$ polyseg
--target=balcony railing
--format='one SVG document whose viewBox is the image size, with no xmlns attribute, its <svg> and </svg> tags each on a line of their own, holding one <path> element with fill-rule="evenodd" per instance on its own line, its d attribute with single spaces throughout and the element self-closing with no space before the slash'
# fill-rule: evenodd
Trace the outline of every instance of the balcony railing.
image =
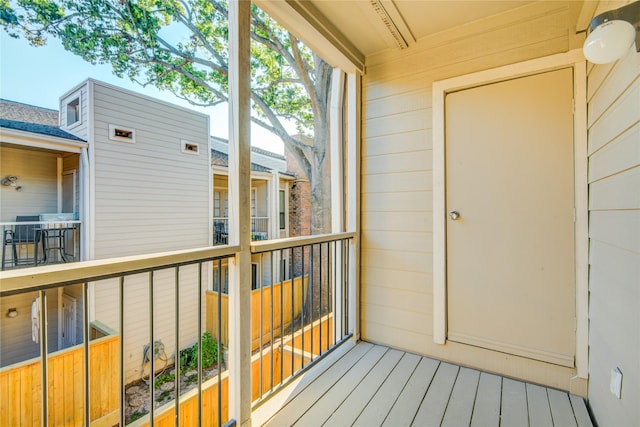
<svg viewBox="0 0 640 427">
<path fill-rule="evenodd" d="M 269 237 L 269 217 L 251 217 L 251 240 L 256 241 L 267 240 Z M 226 245 L 228 241 L 228 217 L 214 217 L 213 222 L 214 227 L 213 245 Z"/>
<path fill-rule="evenodd" d="M 344 234 L 293 238 L 256 243 L 251 246 L 252 253 L 260 257 L 257 289 L 252 292 L 252 348 L 254 352 L 253 360 L 258 363 L 259 369 L 252 379 L 252 401 L 257 404 L 289 383 L 294 377 L 349 337 L 352 330 L 348 314 L 349 300 L 350 250 L 353 234 Z"/>
<path fill-rule="evenodd" d="M 2 234 L 2 247 L 1 270 L 31 267 L 48 264 L 54 264 L 80 261 L 80 221 L 74 220 L 67 221 L 25 221 L 0 223 L 0 230 Z"/>
<path fill-rule="evenodd" d="M 189 426 L 196 420 L 203 425 L 221 425 L 232 422 L 229 412 L 229 376 L 226 369 L 230 302 L 220 288 L 213 290 L 210 272 L 222 271 L 222 264 L 237 256 L 239 248 L 227 246 L 70 264 L 1 272 L 0 303 L 10 311 L 0 339 L 0 389 L 7 392 L 0 393 L 0 425 L 151 425 L 155 422 Z M 349 314 L 353 245 L 353 232 L 330 235 L 267 241 L 251 244 L 251 251 L 261 259 L 260 287 L 251 296 L 252 337 L 251 384 L 240 384 L 235 387 L 251 387 L 251 399 L 257 403 L 274 393 L 348 337 L 351 329 Z M 22 328 L 21 321 L 33 332 L 20 343 L 4 341 L 17 335 L 3 332 L 11 327 Z M 77 307 L 78 327 L 69 329 L 68 306 Z M 78 336 L 65 345 L 59 332 L 77 330 Z M 134 387 L 145 396 L 134 411 Z M 132 360 L 137 354 L 141 360 L 132 365 L 140 380 L 131 377 Z M 65 297 L 75 297 L 75 304 L 63 301 Z M 190 357 L 196 366 L 189 368 L 185 365 Z M 215 362 L 211 367 L 204 366 L 208 357 Z"/>
</svg>

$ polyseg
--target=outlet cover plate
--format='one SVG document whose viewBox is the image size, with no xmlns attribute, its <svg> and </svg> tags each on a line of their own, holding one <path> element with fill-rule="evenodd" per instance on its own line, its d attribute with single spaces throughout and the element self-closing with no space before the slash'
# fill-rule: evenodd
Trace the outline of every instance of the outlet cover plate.
<svg viewBox="0 0 640 427">
<path fill-rule="evenodd" d="M 611 393 L 615 395 L 619 400 L 621 397 L 622 377 L 622 373 L 618 367 L 611 370 L 610 389 Z"/>
</svg>

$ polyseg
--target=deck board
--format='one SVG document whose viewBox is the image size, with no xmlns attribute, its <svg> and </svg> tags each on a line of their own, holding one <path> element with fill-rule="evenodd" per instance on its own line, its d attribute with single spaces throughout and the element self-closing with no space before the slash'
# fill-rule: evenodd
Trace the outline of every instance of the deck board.
<svg viewBox="0 0 640 427">
<path fill-rule="evenodd" d="M 344 351 L 336 350 L 335 355 L 321 361 L 282 391 L 283 397 L 275 396 L 267 403 L 272 406 L 261 406 L 256 411 L 271 411 L 254 418 L 255 425 L 282 426 L 319 426 L 336 427 L 357 425 L 366 426 L 490 426 L 569 426 L 592 427 L 586 403 L 582 398 L 560 391 L 462 367 L 394 349 L 367 343 L 359 343 Z"/>
<path fill-rule="evenodd" d="M 471 422 L 471 427 L 498 426 L 500 421 L 501 391 L 502 383 L 501 377 L 483 372 L 480 375 L 478 387 L 475 400 Z"/>
<path fill-rule="evenodd" d="M 368 403 L 399 362 L 404 353 L 394 349 L 389 349 L 375 367 L 368 374 L 358 386 L 353 391 L 340 405 L 327 421 L 324 425 L 333 427 L 346 426 L 352 425 L 361 413 L 363 409 Z"/>
<path fill-rule="evenodd" d="M 383 356 L 387 350 L 387 347 L 376 346 L 368 352 L 331 387 L 304 415 L 297 420 L 295 424 L 300 426 L 317 425 L 323 424 L 333 411 L 350 393 L 363 379 L 366 375 L 377 363 Z"/>
<path fill-rule="evenodd" d="M 420 357 L 409 353 L 405 353 L 400 361 L 391 373 L 385 383 L 381 386 L 356 420 L 353 425 L 366 427 L 382 423 L 386 417 L 411 375 L 420 361 Z"/>
<path fill-rule="evenodd" d="M 309 408 L 311 403 L 315 402 L 365 354 L 373 348 L 373 345 L 363 346 L 357 345 L 342 358 L 319 376 L 311 385 L 306 387 L 300 392 L 280 411 L 267 423 L 267 426 L 272 426 L 291 425 L 305 413 Z"/>
<path fill-rule="evenodd" d="M 570 399 L 576 420 L 579 427 L 592 427 L 593 424 L 590 417 L 587 409 L 586 404 L 584 399 L 578 396 L 570 395 Z"/>
<path fill-rule="evenodd" d="M 417 426 L 423 426 L 440 425 L 442 421 L 459 369 L 458 366 L 442 362 L 439 366 L 435 376 L 416 415 L 412 425 Z"/>
<path fill-rule="evenodd" d="M 425 395 L 427 390 L 438 367 L 439 362 L 428 358 L 422 358 L 398 398 L 395 404 L 382 425 L 390 427 L 403 426 L 410 426 L 413 420 L 415 414 L 421 402 L 421 397 Z"/>
<path fill-rule="evenodd" d="M 529 417 L 529 423 L 530 427 L 541 427 L 553 425 L 547 392 L 545 388 L 537 385 L 527 384 L 526 386 Z"/>
<path fill-rule="evenodd" d="M 554 425 L 566 427 L 577 426 L 575 417 L 569 398 L 568 394 L 557 390 L 549 389 L 548 391 L 550 407 Z"/>
<path fill-rule="evenodd" d="M 480 375 L 479 371 L 466 368 L 461 368 L 460 370 L 442 422 L 442 426 L 448 426 L 455 427 L 459 426 L 470 425 L 474 403 Z"/>
</svg>

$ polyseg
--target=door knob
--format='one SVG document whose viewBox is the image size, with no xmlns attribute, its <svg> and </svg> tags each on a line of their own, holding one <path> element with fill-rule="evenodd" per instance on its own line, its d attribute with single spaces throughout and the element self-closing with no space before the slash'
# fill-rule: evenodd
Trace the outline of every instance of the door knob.
<svg viewBox="0 0 640 427">
<path fill-rule="evenodd" d="M 460 213 L 457 211 L 453 210 L 449 212 L 449 216 L 451 220 L 458 220 L 460 216 Z"/>
</svg>

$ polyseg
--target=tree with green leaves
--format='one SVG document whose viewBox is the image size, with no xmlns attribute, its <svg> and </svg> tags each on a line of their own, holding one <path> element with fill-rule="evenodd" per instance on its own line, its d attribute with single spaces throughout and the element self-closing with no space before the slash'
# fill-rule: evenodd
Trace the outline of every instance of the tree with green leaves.
<svg viewBox="0 0 640 427">
<path fill-rule="evenodd" d="M 14 37 L 24 37 L 34 46 L 45 45 L 48 37 L 58 37 L 65 49 L 92 63 L 109 63 L 118 77 L 127 77 L 143 86 L 152 85 L 171 92 L 195 105 L 211 106 L 228 101 L 228 4 L 223 0 L 16 0 L 0 0 L 0 23 L 8 34 Z M 253 122 L 278 136 L 283 142 L 289 153 L 294 156 L 311 185 L 312 233 L 330 232 L 330 179 L 324 179 L 329 159 L 328 146 L 329 129 L 328 114 L 332 67 L 310 50 L 256 6 L 252 4 L 251 59 Z M 287 122 L 294 122 L 298 132 L 290 136 L 283 124 Z"/>
</svg>

